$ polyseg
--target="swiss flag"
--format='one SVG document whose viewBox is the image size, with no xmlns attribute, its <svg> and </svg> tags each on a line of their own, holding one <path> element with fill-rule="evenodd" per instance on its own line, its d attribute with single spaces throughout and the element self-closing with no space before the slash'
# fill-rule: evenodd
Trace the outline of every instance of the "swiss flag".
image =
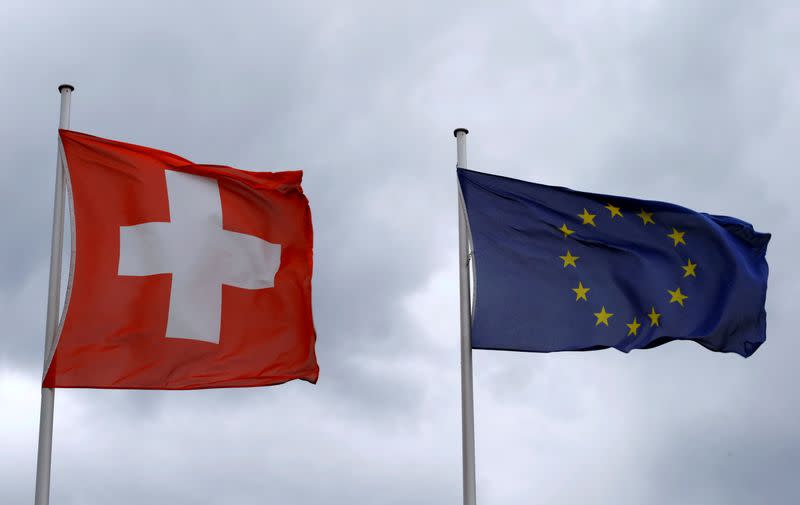
<svg viewBox="0 0 800 505">
<path fill-rule="evenodd" d="M 311 303 L 312 251 L 313 239 L 310 209 L 301 188 L 302 172 L 248 172 L 224 166 L 198 165 L 170 153 L 63 130 L 59 132 L 64 149 L 74 228 L 70 282 L 57 339 L 43 383 L 44 387 L 184 389 L 273 385 L 300 378 L 315 383 L 318 377 Z"/>
</svg>

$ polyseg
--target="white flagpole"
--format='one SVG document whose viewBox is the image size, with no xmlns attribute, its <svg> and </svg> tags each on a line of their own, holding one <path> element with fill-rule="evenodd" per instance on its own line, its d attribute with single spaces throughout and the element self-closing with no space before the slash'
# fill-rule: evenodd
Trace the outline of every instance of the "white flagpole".
<svg viewBox="0 0 800 505">
<path fill-rule="evenodd" d="M 474 424 L 471 330 L 472 317 L 470 287 L 470 265 L 471 255 L 465 206 L 461 190 L 460 183 L 458 189 L 459 213 L 459 256 L 460 302 L 461 353 L 462 441 L 463 483 L 463 505 L 476 505 Z M 466 151 L 466 136 L 469 130 L 462 128 L 458 128 L 454 132 L 457 142 L 457 168 L 467 168 Z"/>
<path fill-rule="evenodd" d="M 52 350 L 57 325 L 60 318 L 60 288 L 63 245 L 64 210 L 65 196 L 64 169 L 59 138 L 58 143 L 51 250 L 49 285 L 44 353 L 44 366 L 47 366 L 47 362 Z M 42 388 L 37 463 L 35 498 L 35 505 L 45 505 L 49 503 L 54 403 L 54 389 Z M 61 96 L 59 129 L 69 129 L 71 93 L 74 89 L 73 85 L 63 84 L 58 87 Z"/>
</svg>

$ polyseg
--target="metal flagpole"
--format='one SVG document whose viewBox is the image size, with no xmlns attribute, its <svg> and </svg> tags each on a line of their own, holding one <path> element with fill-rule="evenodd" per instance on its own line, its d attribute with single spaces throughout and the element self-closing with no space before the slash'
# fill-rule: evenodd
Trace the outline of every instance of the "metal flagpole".
<svg viewBox="0 0 800 505">
<path fill-rule="evenodd" d="M 58 143 L 51 250 L 49 285 L 44 353 L 44 366 L 47 366 L 47 362 L 52 350 L 56 329 L 60 316 L 60 289 L 63 243 L 64 209 L 65 198 L 64 167 L 62 162 L 60 137 Z M 35 498 L 35 505 L 45 505 L 49 503 L 54 403 L 54 389 L 42 387 L 37 463 Z M 59 129 L 69 128 L 71 94 L 74 89 L 73 85 L 63 84 L 58 87 L 61 96 Z"/>
<path fill-rule="evenodd" d="M 459 213 L 459 256 L 461 355 L 462 442 L 463 482 L 463 505 L 476 505 L 474 424 L 471 330 L 472 316 L 470 289 L 470 265 L 471 255 L 465 206 L 461 190 L 460 183 L 458 189 Z M 468 130 L 464 128 L 458 128 L 454 132 L 457 142 L 457 168 L 467 168 L 466 151 L 466 137 Z"/>
</svg>

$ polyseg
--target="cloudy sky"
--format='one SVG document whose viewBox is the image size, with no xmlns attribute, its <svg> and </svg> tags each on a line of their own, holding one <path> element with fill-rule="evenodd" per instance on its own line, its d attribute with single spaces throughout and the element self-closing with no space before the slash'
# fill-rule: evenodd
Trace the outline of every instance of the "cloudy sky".
<svg viewBox="0 0 800 505">
<path fill-rule="evenodd" d="M 699 210 L 739 217 L 774 235 L 769 250 L 768 341 L 751 359 L 709 352 L 694 343 L 673 343 L 651 351 L 538 354 L 474 352 L 478 498 L 480 504 L 799 504 L 800 414 L 797 330 L 790 319 L 798 301 L 798 133 L 800 129 L 799 11 L 793 2 L 690 1 L 506 2 L 503 7 L 443 2 L 213 2 L 124 2 L 39 2 L 4 0 L 0 5 L 0 224 L 0 504 L 31 503 L 33 498 L 58 111 L 58 83 L 74 83 L 72 129 L 170 151 L 198 162 L 226 164 L 250 170 L 303 169 L 315 227 L 314 308 L 321 375 L 316 387 L 300 381 L 272 388 L 170 392 L 63 390 L 56 391 L 52 504 L 458 504 L 461 495 L 455 127 L 467 127 L 469 168 L 585 190 L 671 201 Z"/>
</svg>

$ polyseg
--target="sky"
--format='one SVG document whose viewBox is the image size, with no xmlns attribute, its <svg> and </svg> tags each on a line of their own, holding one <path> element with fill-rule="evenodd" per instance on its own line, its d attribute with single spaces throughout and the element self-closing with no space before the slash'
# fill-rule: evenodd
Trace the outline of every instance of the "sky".
<svg viewBox="0 0 800 505">
<path fill-rule="evenodd" d="M 60 82 L 73 83 L 71 129 L 169 151 L 194 161 L 268 171 L 302 169 L 315 229 L 313 304 L 321 378 L 316 386 L 298 380 L 278 387 L 180 392 L 56 390 L 51 502 L 58 505 L 131 504 L 460 504 L 461 466 L 457 221 L 454 128 L 467 127 L 468 168 L 588 191 L 668 201 L 701 211 L 736 216 L 770 234 L 767 341 L 752 358 L 710 352 L 691 342 L 676 342 L 648 351 L 538 354 L 474 351 L 477 493 L 480 504 L 736 505 L 800 503 L 800 419 L 798 341 L 791 314 L 800 293 L 797 273 L 800 103 L 799 10 L 794 2 L 705 1 L 459 2 L 57 2 L 5 0 L 0 6 L 0 193 L 0 504 L 32 503 L 34 486 Z"/>
</svg>

